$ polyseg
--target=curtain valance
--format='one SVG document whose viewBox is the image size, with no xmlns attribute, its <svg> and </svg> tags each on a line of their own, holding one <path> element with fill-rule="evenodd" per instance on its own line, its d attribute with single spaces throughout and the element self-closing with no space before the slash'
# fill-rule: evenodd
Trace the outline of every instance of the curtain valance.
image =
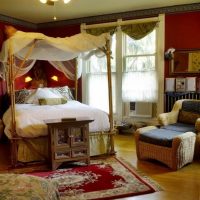
<svg viewBox="0 0 200 200">
<path fill-rule="evenodd" d="M 98 28 L 86 29 L 86 33 L 93 35 L 98 36 L 104 33 L 110 33 L 110 35 L 112 35 L 116 32 L 117 28 L 117 26 L 112 26 L 114 27 L 106 27 Z"/>
<path fill-rule="evenodd" d="M 136 40 L 142 39 L 144 37 L 154 30 L 154 29 L 156 26 L 157 22 L 151 22 L 147 23 L 135 24 L 123 25 L 121 26 L 121 30 L 125 33 L 130 37 Z"/>
<path fill-rule="evenodd" d="M 137 40 L 141 39 L 147 35 L 152 31 L 153 31 L 157 24 L 157 22 L 150 22 L 146 23 L 131 24 L 125 25 L 119 25 L 121 28 L 122 32 L 126 33 L 128 36 L 132 38 Z M 110 27 L 105 27 L 86 29 L 85 31 L 90 34 L 93 35 L 97 36 L 103 33 L 110 33 L 110 35 L 113 35 L 117 30 L 117 26 L 112 26 Z"/>
</svg>

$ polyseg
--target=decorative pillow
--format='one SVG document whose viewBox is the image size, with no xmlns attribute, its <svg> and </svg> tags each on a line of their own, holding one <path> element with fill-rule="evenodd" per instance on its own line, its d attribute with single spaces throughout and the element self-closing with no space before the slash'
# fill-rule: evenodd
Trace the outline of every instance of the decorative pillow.
<svg viewBox="0 0 200 200">
<path fill-rule="evenodd" d="M 27 97 L 32 93 L 31 90 L 23 89 L 21 90 L 15 91 L 15 103 L 21 104 L 25 103 Z"/>
<path fill-rule="evenodd" d="M 52 200 L 58 200 L 60 199 L 58 189 L 58 185 L 54 182 L 48 179 L 47 179 L 40 177 L 29 175 L 23 174 L 3 173 L 5 174 L 0 174 L 0 199 L 9 200 L 13 199 L 14 200 L 28 200 L 26 199 L 33 200 L 43 200 L 47 199 Z"/>
<path fill-rule="evenodd" d="M 194 100 L 186 100 L 182 102 L 182 110 L 183 110 L 191 112 L 198 113 L 200 114 L 200 101 L 196 100 L 198 101 Z"/>
<path fill-rule="evenodd" d="M 47 98 L 63 98 L 63 96 L 59 94 L 56 94 L 53 92 L 48 88 L 39 88 L 31 95 L 30 95 L 26 101 L 26 103 L 32 104 L 36 104 L 40 103 L 38 101 L 38 99 Z"/>
<path fill-rule="evenodd" d="M 179 111 L 178 122 L 184 123 L 191 124 L 195 125 L 195 123 L 198 117 L 199 118 L 200 118 L 200 114 L 192 112 L 181 110 Z"/>
<path fill-rule="evenodd" d="M 66 100 L 74 100 L 74 98 L 70 89 L 68 86 L 63 86 L 65 87 L 59 87 L 51 88 L 51 89 L 54 93 L 58 93 L 57 92 L 63 96 L 64 97 L 68 99 Z"/>
<path fill-rule="evenodd" d="M 40 98 L 39 100 L 38 98 L 39 104 L 40 105 L 56 105 L 63 104 L 67 103 L 67 99 L 65 98 Z"/>
</svg>

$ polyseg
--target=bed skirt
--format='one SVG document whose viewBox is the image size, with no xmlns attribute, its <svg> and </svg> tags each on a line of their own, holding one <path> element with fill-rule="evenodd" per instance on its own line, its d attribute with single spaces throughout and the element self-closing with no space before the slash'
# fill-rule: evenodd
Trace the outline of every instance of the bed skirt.
<svg viewBox="0 0 200 200">
<path fill-rule="evenodd" d="M 23 140 L 18 140 L 17 149 L 17 160 L 20 162 L 28 162 L 39 161 L 44 160 L 48 158 L 48 141 L 47 137 L 40 137 L 38 138 L 34 138 Z M 113 143 L 112 136 L 110 132 L 99 132 L 97 133 L 90 133 L 89 136 L 90 152 L 90 156 L 95 156 L 104 154 L 108 154 L 112 153 L 112 149 Z M 32 146 L 37 151 L 31 150 L 33 149 L 29 147 Z"/>
</svg>

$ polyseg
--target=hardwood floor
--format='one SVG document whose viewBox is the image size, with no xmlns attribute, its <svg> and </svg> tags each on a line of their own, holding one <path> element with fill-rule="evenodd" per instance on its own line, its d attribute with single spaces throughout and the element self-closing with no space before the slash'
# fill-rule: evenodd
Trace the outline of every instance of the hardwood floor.
<svg viewBox="0 0 200 200">
<path fill-rule="evenodd" d="M 116 156 L 122 158 L 126 160 L 139 170 L 158 183 L 162 187 L 163 191 L 157 192 L 150 194 L 133 197 L 125 198 L 122 200 L 200 200 L 200 161 L 195 161 L 191 164 L 188 165 L 177 171 L 173 171 L 161 163 L 149 161 L 138 161 L 136 156 L 134 135 L 131 134 L 127 135 L 121 135 L 117 134 L 115 137 L 115 144 Z M 0 144 L 0 170 L 4 170 L 8 167 L 9 163 L 9 149 L 7 148 L 7 144 Z"/>
<path fill-rule="evenodd" d="M 119 134 L 115 136 L 115 148 L 118 157 L 122 157 L 138 169 L 148 176 L 154 180 L 162 187 L 163 191 L 145 195 L 129 198 L 125 198 L 123 199 L 146 200 L 200 200 L 200 161 L 195 161 L 191 164 L 188 165 L 177 171 L 173 171 L 161 163 L 149 161 L 138 161 L 136 155 L 134 135 L 119 135 Z"/>
</svg>

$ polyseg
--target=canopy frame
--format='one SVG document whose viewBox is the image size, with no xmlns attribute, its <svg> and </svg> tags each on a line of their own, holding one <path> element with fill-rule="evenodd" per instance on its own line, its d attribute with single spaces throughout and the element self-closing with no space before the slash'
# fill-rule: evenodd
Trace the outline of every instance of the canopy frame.
<svg viewBox="0 0 200 200">
<path fill-rule="evenodd" d="M 17 156 L 17 141 L 21 139 L 25 142 L 27 138 L 22 138 L 17 135 L 16 130 L 16 122 L 15 101 L 15 81 L 16 75 L 14 75 L 13 65 L 14 61 L 14 55 L 12 45 L 12 40 L 10 40 L 9 43 L 8 56 L 7 60 L 8 68 L 8 75 L 9 81 L 8 79 L 9 84 L 7 84 L 10 95 L 11 109 L 11 124 L 12 122 L 11 129 L 11 137 L 12 135 L 11 142 L 11 163 L 12 167 L 16 167 L 18 165 Z M 114 131 L 113 122 L 113 108 L 112 103 L 113 105 L 112 98 L 112 89 L 111 68 L 111 60 L 110 62 L 111 57 L 110 42 L 107 38 L 105 47 L 106 51 L 102 51 L 106 54 L 107 64 L 107 70 L 108 82 L 109 110 L 109 114 L 110 130 L 108 136 L 109 134 L 110 145 L 111 143 L 110 152 L 108 153 L 112 154 L 115 152 L 114 149 L 114 144 L 113 135 Z M 23 66 L 25 62 L 31 54 L 35 46 L 37 39 L 35 39 L 29 50 L 27 52 L 23 60 L 20 64 L 20 68 L 23 68 Z M 76 61 L 75 72 L 75 98 L 77 101 L 78 89 L 77 63 Z M 33 150 L 37 153 L 37 152 L 33 147 L 29 145 L 32 149 Z"/>
</svg>

